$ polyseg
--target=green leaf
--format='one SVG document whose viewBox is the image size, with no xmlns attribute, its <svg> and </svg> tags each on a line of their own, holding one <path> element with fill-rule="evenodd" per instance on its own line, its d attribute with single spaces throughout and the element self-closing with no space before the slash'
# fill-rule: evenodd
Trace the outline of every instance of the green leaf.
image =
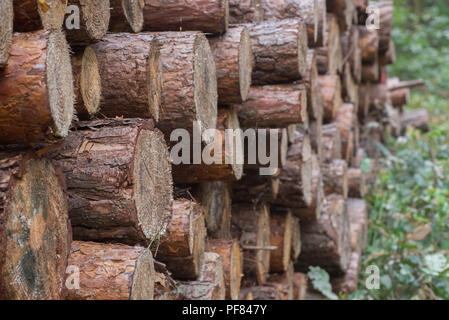
<svg viewBox="0 0 449 320">
<path fill-rule="evenodd" d="M 314 289 L 318 291 L 322 294 L 329 299 L 334 300 L 338 300 L 338 296 L 332 292 L 332 287 L 330 283 L 330 278 L 328 273 L 324 270 L 319 267 L 317 267 L 309 266 L 309 268 L 308 277 L 311 279 Z"/>
</svg>

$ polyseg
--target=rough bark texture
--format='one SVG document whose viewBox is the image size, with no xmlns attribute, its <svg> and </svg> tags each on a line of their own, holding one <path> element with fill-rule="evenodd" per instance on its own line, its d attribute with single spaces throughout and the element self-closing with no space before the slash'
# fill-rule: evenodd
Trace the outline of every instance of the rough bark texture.
<svg viewBox="0 0 449 320">
<path fill-rule="evenodd" d="M 143 9 L 144 21 L 143 31 L 201 31 L 207 33 L 220 33 L 224 32 L 228 29 L 229 17 L 229 0 L 201 0 L 197 1 L 179 0 L 145 0 L 145 5 Z"/>
<path fill-rule="evenodd" d="M 264 10 L 262 4 L 264 0 L 229 0 L 229 24 L 250 23 L 257 23 L 262 21 L 264 17 L 263 16 Z"/>
<path fill-rule="evenodd" d="M 381 52 L 381 53 L 379 57 L 379 62 L 381 66 L 383 66 L 393 64 L 396 62 L 396 48 L 394 43 L 393 40 L 390 39 L 389 45 L 387 50 L 385 52 Z"/>
<path fill-rule="evenodd" d="M 242 179 L 232 185 L 232 199 L 236 202 L 250 202 L 256 204 L 262 202 L 269 202 L 277 198 L 279 190 L 279 179 L 280 169 L 276 170 L 272 175 L 261 175 L 258 169 L 246 169 Z"/>
<path fill-rule="evenodd" d="M 215 283 L 211 282 L 195 281 L 183 281 L 178 284 L 178 286 L 176 290 L 178 294 L 178 299 L 183 300 L 223 300 L 222 295 L 222 288 Z"/>
<path fill-rule="evenodd" d="M 348 268 L 343 276 L 336 277 L 331 279 L 331 283 L 333 291 L 338 294 L 342 293 L 347 295 L 353 293 L 357 289 L 358 285 L 358 279 L 361 267 L 361 255 L 355 252 L 352 252 L 349 262 Z"/>
<path fill-rule="evenodd" d="M 0 79 L 0 133 L 0 144 L 14 144 L 53 141 L 58 138 L 65 137 L 68 133 L 73 114 L 73 86 L 72 71 L 68 47 L 62 32 L 56 31 L 52 33 L 41 31 L 30 33 L 15 33 L 11 49 L 11 55 Z"/>
<path fill-rule="evenodd" d="M 172 196 L 171 166 L 167 147 L 161 133 L 153 127 L 153 122 L 134 119 L 109 119 L 86 122 L 80 122 L 58 150 L 54 151 L 53 156 L 66 175 L 69 198 L 69 211 L 76 240 L 107 241 L 134 244 L 138 243 L 147 244 L 158 239 L 164 232 L 170 215 Z"/>
<path fill-rule="evenodd" d="M 222 257 L 226 290 L 226 299 L 239 300 L 241 280 L 243 272 L 243 259 L 238 240 L 233 240 L 215 239 L 213 240 L 208 240 L 206 246 L 206 251 L 214 252 Z"/>
<path fill-rule="evenodd" d="M 110 16 L 109 31 L 114 32 L 132 32 L 137 33 L 141 31 L 143 27 L 144 20 L 143 13 L 143 9 L 145 5 L 145 0 L 110 0 L 110 7 L 111 5 Z"/>
<path fill-rule="evenodd" d="M 166 268 L 165 264 L 155 261 L 154 262 L 155 271 L 154 282 L 154 300 L 179 300 L 179 294 L 177 290 L 178 283 L 173 279 L 170 272 Z"/>
<path fill-rule="evenodd" d="M 293 300 L 306 300 L 307 289 L 308 285 L 308 280 L 307 275 L 303 273 L 295 272 L 293 275 Z"/>
<path fill-rule="evenodd" d="M 349 197 L 358 198 L 363 198 L 367 192 L 367 188 L 365 178 L 365 173 L 359 168 L 350 168 L 349 167 L 347 177 L 348 175 L 348 193 Z"/>
<path fill-rule="evenodd" d="M 323 136 L 322 135 L 323 153 L 320 161 L 326 162 L 330 162 L 336 159 L 342 159 L 340 130 L 336 124 L 329 124 L 323 126 L 322 132 Z"/>
<path fill-rule="evenodd" d="M 314 49 L 317 51 L 317 60 L 318 72 L 321 74 L 329 74 L 333 75 L 341 71 L 343 56 L 340 39 L 340 32 L 337 21 L 335 16 L 331 14 L 327 14 L 327 32 L 329 36 L 328 45 Z"/>
<path fill-rule="evenodd" d="M 294 287 L 293 283 L 294 269 L 293 264 L 291 261 L 288 266 L 286 271 L 282 273 L 278 273 L 270 274 L 267 280 L 267 285 L 277 288 L 280 294 L 281 300 L 293 300 L 294 294 Z"/>
<path fill-rule="evenodd" d="M 79 16 L 80 28 L 67 29 L 66 25 L 66 33 L 68 42 L 73 46 L 82 46 L 99 41 L 107 33 L 110 19 L 110 0 L 68 0 L 68 6 L 75 5 L 79 10 Z M 70 15 L 68 15 L 67 18 L 69 19 Z"/>
<path fill-rule="evenodd" d="M 173 274 L 174 278 L 186 280 L 195 279 L 199 276 L 203 265 L 204 257 L 206 230 L 203 212 L 201 206 L 194 202 L 186 200 L 175 200 L 173 203 L 172 214 L 165 233 L 159 242 L 154 242 L 152 247 L 156 259 L 166 264 L 168 270 Z"/>
<path fill-rule="evenodd" d="M 43 29 L 48 30 L 60 30 L 63 24 L 65 14 L 67 6 L 67 0 L 47 0 L 43 1 L 31 0 L 13 0 L 14 10 L 14 32 L 29 32 Z"/>
<path fill-rule="evenodd" d="M 270 252 L 270 273 L 281 273 L 287 271 L 289 264 L 291 255 L 292 235 L 292 214 L 290 210 L 286 212 L 276 212 L 276 210 L 272 210 L 270 217 L 270 223 L 271 237 L 270 235 L 271 246 L 278 248 Z"/>
<path fill-rule="evenodd" d="M 155 272 L 153 258 L 150 250 L 142 247 L 135 247 L 118 244 L 106 244 L 90 242 L 74 241 L 72 245 L 71 253 L 69 257 L 69 266 L 78 268 L 79 272 L 79 289 L 73 288 L 69 288 L 68 300 L 152 300 L 154 296 L 154 288 Z"/>
<path fill-rule="evenodd" d="M 334 193 L 343 196 L 346 200 L 348 196 L 348 177 L 347 172 L 348 170 L 347 165 L 347 161 L 343 160 L 336 159 L 331 162 L 327 164 L 325 163 L 321 164 L 321 170 L 323 177 L 323 182 L 324 192 L 326 196 Z"/>
<path fill-rule="evenodd" d="M 324 123 L 328 123 L 333 121 L 337 115 L 338 109 L 341 103 L 341 81 L 338 75 L 319 75 L 318 78 L 318 82 L 320 89 L 319 93 L 323 102 L 323 119 Z"/>
<path fill-rule="evenodd" d="M 232 208 L 232 225 L 231 229 L 233 237 L 239 239 L 240 245 L 243 251 L 243 266 L 245 283 L 256 283 L 262 286 L 266 281 L 270 264 L 270 218 L 269 207 L 264 204 L 255 205 L 251 204 L 234 204 Z"/>
<path fill-rule="evenodd" d="M 358 26 L 358 30 L 360 35 L 359 38 L 359 42 L 362 53 L 362 59 L 363 63 L 370 64 L 374 63 L 378 57 L 379 43 L 379 31 L 375 29 L 370 31 L 366 26 Z"/>
<path fill-rule="evenodd" d="M 353 0 L 327 0 L 326 2 L 327 8 L 327 12 L 331 12 L 337 17 L 339 26 L 341 30 L 346 31 L 350 27 L 351 27 L 355 12 L 356 8 L 355 8 Z"/>
<path fill-rule="evenodd" d="M 13 32 L 13 0 L 5 0 L 0 3 L 0 69 L 2 69 L 6 64 L 8 60 L 10 48 L 11 47 Z"/>
<path fill-rule="evenodd" d="M 218 94 L 218 103 L 227 105 L 235 103 L 241 103 L 247 99 L 251 83 L 252 72 L 254 64 L 254 59 L 250 37 L 247 27 L 243 26 L 230 28 L 224 35 L 218 37 L 210 38 L 209 41 L 214 58 L 216 67 Z"/>
<path fill-rule="evenodd" d="M 291 124 L 302 124 L 308 127 L 307 97 L 307 93 L 306 89 L 303 85 L 290 84 L 286 85 L 273 85 L 258 87 L 252 87 L 249 92 L 248 100 L 241 104 L 235 106 L 237 112 L 242 126 L 246 128 L 273 128 L 286 127 Z"/>
<path fill-rule="evenodd" d="M 350 103 L 340 104 L 340 106 L 338 109 L 337 116 L 334 123 L 338 126 L 340 133 L 342 153 L 341 155 L 343 159 L 347 162 L 351 159 L 353 151 L 353 129 L 357 120 L 356 115 L 356 110 L 354 110 L 354 105 Z"/>
<path fill-rule="evenodd" d="M 193 124 L 196 120 L 199 124 L 199 130 L 205 143 L 213 142 L 214 137 L 212 133 L 204 134 L 206 130 L 216 128 L 217 112 L 217 80 L 214 60 L 206 37 L 201 32 L 171 32 L 171 33 L 158 33 L 158 40 L 162 42 L 161 51 L 161 58 L 163 66 L 163 85 L 161 121 L 159 125 L 163 132 L 169 135 L 173 129 L 183 128 L 193 131 Z"/>
<path fill-rule="evenodd" d="M 68 255 L 70 250 L 71 234 L 63 175 L 55 169 L 50 161 L 45 159 L 40 159 L 30 153 L 6 153 L 0 152 L 0 253 L 0 299 L 29 300 L 44 300 L 63 299 L 66 293 L 64 282 Z"/>
<path fill-rule="evenodd" d="M 307 42 L 305 25 L 300 19 L 286 19 L 279 21 L 268 21 L 258 24 L 247 24 L 250 34 L 255 59 L 255 63 L 252 78 L 252 84 L 257 85 L 287 83 L 301 79 L 305 75 L 306 69 Z"/>
<path fill-rule="evenodd" d="M 204 260 L 198 280 L 202 282 L 206 282 L 213 283 L 217 288 L 217 300 L 224 300 L 226 296 L 225 278 L 223 260 L 222 256 L 214 252 L 204 252 Z"/>
<path fill-rule="evenodd" d="M 160 55 L 159 43 L 153 34 L 133 34 L 121 33 L 119 34 L 108 34 L 98 43 L 91 46 L 96 55 L 102 86 L 100 109 L 101 114 L 108 117 L 143 118 L 152 118 L 156 121 L 160 120 L 162 109 L 161 105 L 162 87 L 162 62 Z"/>
</svg>

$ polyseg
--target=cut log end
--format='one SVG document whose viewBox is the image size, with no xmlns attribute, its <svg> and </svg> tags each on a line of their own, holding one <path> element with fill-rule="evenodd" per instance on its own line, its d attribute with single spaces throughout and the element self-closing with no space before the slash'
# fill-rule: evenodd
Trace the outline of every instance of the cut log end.
<svg viewBox="0 0 449 320">
<path fill-rule="evenodd" d="M 131 28 L 133 32 L 137 33 L 141 31 L 143 27 L 144 22 L 143 9 L 145 5 L 145 0 L 121 0 L 121 6 L 125 17 Z"/>
<path fill-rule="evenodd" d="M 130 296 L 130 300 L 153 300 L 154 294 L 154 282 L 155 274 L 153 258 L 151 251 L 149 249 L 145 249 L 140 255 L 137 260 L 133 277 L 131 291 Z"/>
<path fill-rule="evenodd" d="M 14 30 L 18 32 L 28 32 L 42 29 L 47 30 L 60 30 L 63 23 L 67 5 L 67 0 L 45 0 L 45 6 L 40 6 L 37 0 L 22 0 L 20 1 L 14 0 Z"/>
<path fill-rule="evenodd" d="M 154 39 L 151 43 L 149 56 L 148 57 L 146 74 L 147 72 L 147 91 L 149 112 L 155 121 L 158 122 L 160 117 L 160 111 L 162 100 L 163 74 L 162 60 L 160 56 L 159 42 Z"/>
<path fill-rule="evenodd" d="M 245 26 L 241 33 L 239 51 L 239 75 L 240 93 L 242 101 L 247 100 L 251 83 L 252 73 L 254 62 L 253 58 L 253 54 L 250 36 L 249 30 Z"/>
<path fill-rule="evenodd" d="M 272 213 L 270 221 L 271 239 L 271 245 L 278 248 L 270 252 L 270 272 L 285 272 L 288 268 L 291 256 L 292 234 L 293 223 L 292 222 L 292 214 L 290 210 L 286 213 L 282 212 L 274 214 Z"/>
<path fill-rule="evenodd" d="M 13 0 L 4 0 L 6 1 L 1 1 L 0 6 L 0 69 L 3 68 L 6 64 L 9 56 L 9 52 L 12 41 L 13 27 Z"/>
</svg>

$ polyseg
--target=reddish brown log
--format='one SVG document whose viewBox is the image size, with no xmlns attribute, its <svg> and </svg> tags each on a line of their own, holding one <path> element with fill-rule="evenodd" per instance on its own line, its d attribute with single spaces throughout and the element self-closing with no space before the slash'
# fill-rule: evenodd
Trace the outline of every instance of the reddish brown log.
<svg viewBox="0 0 449 320">
<path fill-rule="evenodd" d="M 367 10 L 366 10 L 369 4 L 369 0 L 353 0 L 354 5 L 356 9 L 356 19 L 355 23 L 361 25 L 365 25 L 366 20 L 368 15 Z"/>
<path fill-rule="evenodd" d="M 322 75 L 318 77 L 318 82 L 320 89 L 319 93 L 323 102 L 323 119 L 324 123 L 328 123 L 333 121 L 337 115 L 338 109 L 341 103 L 341 83 L 340 79 L 338 75 Z"/>
<path fill-rule="evenodd" d="M 212 252 L 204 252 L 204 262 L 198 280 L 204 283 L 212 283 L 216 288 L 216 295 L 213 300 L 224 300 L 226 296 L 225 277 L 224 273 L 223 258 L 219 254 Z M 189 298 L 195 298 L 194 296 Z"/>
<path fill-rule="evenodd" d="M 383 84 L 369 84 L 367 85 L 363 85 L 359 86 L 359 94 L 361 97 L 359 108 L 366 109 L 366 116 L 370 111 L 378 109 L 382 109 L 389 99 L 389 93 L 387 85 Z M 363 98 L 364 96 L 368 103 L 366 105 L 362 105 L 367 102 Z"/>
<path fill-rule="evenodd" d="M 333 291 L 338 294 L 349 294 L 354 292 L 358 288 L 359 275 L 361 267 L 361 255 L 355 252 L 352 252 L 349 262 L 348 268 L 343 276 L 336 277 L 331 279 L 331 283 Z"/>
<path fill-rule="evenodd" d="M 229 0 L 229 20 L 230 24 L 249 23 L 257 23 L 262 21 L 264 17 L 264 11 L 262 3 L 263 0 Z"/>
<path fill-rule="evenodd" d="M 286 272 L 290 263 L 291 253 L 293 224 L 292 223 L 292 215 L 291 210 L 283 211 L 278 211 L 272 208 L 270 218 L 270 226 L 271 234 L 270 236 L 271 246 L 278 248 L 270 252 L 270 273 L 279 273 Z"/>
<path fill-rule="evenodd" d="M 326 196 L 334 193 L 343 196 L 346 200 L 348 196 L 348 176 L 347 174 L 348 170 L 347 165 L 347 161 L 343 160 L 336 159 L 331 162 L 327 164 L 325 163 L 321 164 L 321 170 L 323 177 L 323 181 L 324 193 Z"/>
<path fill-rule="evenodd" d="M 109 31 L 114 32 L 133 32 L 137 33 L 141 31 L 143 27 L 144 20 L 143 13 L 143 9 L 145 5 L 145 0 L 110 0 L 110 18 Z"/>
<path fill-rule="evenodd" d="M 379 82 L 380 78 L 379 65 L 378 57 L 376 57 L 376 59 L 373 63 L 369 64 L 363 64 L 362 67 L 362 81 L 365 82 L 375 82 L 375 83 Z"/>
<path fill-rule="evenodd" d="M 337 20 L 335 16 L 331 14 L 327 14 L 327 31 L 329 39 L 327 45 L 315 49 L 317 52 L 317 60 L 318 72 L 321 74 L 329 74 L 333 75 L 341 71 L 343 59 L 343 54 L 341 46 L 340 37 L 340 30 L 338 26 Z"/>
<path fill-rule="evenodd" d="M 306 274 L 295 272 L 293 276 L 293 300 L 304 300 L 306 299 L 308 280 Z"/>
<path fill-rule="evenodd" d="M 292 219 L 292 238 L 291 243 L 292 241 L 291 248 L 291 261 L 296 262 L 299 256 L 300 256 L 301 248 L 301 242 L 300 225 L 300 221 L 298 217 L 293 216 Z"/>
<path fill-rule="evenodd" d="M 64 299 L 66 292 L 64 284 L 66 274 L 67 260 L 70 250 L 71 234 L 64 180 L 61 172 L 57 171 L 49 160 L 37 157 L 30 153 L 25 154 L 16 152 L 0 153 L 0 299 L 21 300 L 43 300 Z"/>
<path fill-rule="evenodd" d="M 290 262 L 286 271 L 282 273 L 278 273 L 270 274 L 267 281 L 267 286 L 271 286 L 276 288 L 280 294 L 281 300 L 293 300 L 294 294 L 294 286 L 293 282 L 294 270 L 293 264 L 294 263 Z"/>
<path fill-rule="evenodd" d="M 172 189 L 171 166 L 167 147 L 161 133 L 153 127 L 153 122 L 134 119 L 108 119 L 80 123 L 59 148 L 52 155 L 67 177 L 70 216 L 76 240 L 105 241 L 120 242 L 134 245 L 138 243 L 147 244 L 158 239 L 164 232 L 170 214 L 172 198 Z"/>
<path fill-rule="evenodd" d="M 277 198 L 280 182 L 279 175 L 282 170 L 278 169 L 271 175 L 261 175 L 258 169 L 246 169 L 244 174 L 241 180 L 233 184 L 232 189 L 232 199 L 236 202 L 252 202 L 250 203 L 269 202 Z"/>
<path fill-rule="evenodd" d="M 339 129 L 340 133 L 342 152 L 342 157 L 347 163 L 351 159 L 353 152 L 353 132 L 355 125 L 357 121 L 356 114 L 357 114 L 353 104 L 350 103 L 340 104 L 335 122 Z"/>
<path fill-rule="evenodd" d="M 72 267 L 76 267 L 79 272 L 79 279 L 77 275 L 79 283 L 79 288 L 69 288 L 68 300 L 152 300 L 154 296 L 154 284 L 155 274 L 153 258 L 150 250 L 142 247 L 135 247 L 118 244 L 105 244 L 90 242 L 73 241 L 68 264 Z"/>
<path fill-rule="evenodd" d="M 268 21 L 258 24 L 247 24 L 250 34 L 255 59 L 255 63 L 252 78 L 252 84 L 257 85 L 288 83 L 301 79 L 306 74 L 306 64 L 307 46 L 306 29 L 304 23 L 298 19 L 287 19 L 279 21 Z"/>
<path fill-rule="evenodd" d="M 240 245 L 243 251 L 243 262 L 244 278 L 246 283 L 256 283 L 260 285 L 265 284 L 270 266 L 270 218 L 269 207 L 264 204 L 255 205 L 251 204 L 234 204 L 232 208 L 232 236 L 239 239 Z"/>
<path fill-rule="evenodd" d="M 48 30 L 55 30 L 59 31 L 62 27 L 67 6 L 67 0 L 47 0 L 43 1 L 31 0 L 13 0 L 14 10 L 14 32 L 29 32 L 43 29 Z"/>
<path fill-rule="evenodd" d="M 411 111 L 407 111 L 402 115 L 401 122 L 401 126 L 404 130 L 408 127 L 413 127 L 413 128 L 421 130 L 425 132 L 429 130 L 429 116 L 427 111 L 424 107 L 420 109 L 412 110 Z"/>
<path fill-rule="evenodd" d="M 357 168 L 348 168 L 348 193 L 349 197 L 358 198 L 363 198 L 367 192 L 366 186 L 365 175 L 365 174 L 361 169 Z"/>
<path fill-rule="evenodd" d="M 323 133 L 322 139 L 323 151 L 321 159 L 322 162 L 330 162 L 336 159 L 342 159 L 340 130 L 336 124 L 329 124 L 323 126 L 322 131 L 322 135 Z"/>
<path fill-rule="evenodd" d="M 165 264 L 155 261 L 154 262 L 155 271 L 154 282 L 154 300 L 179 300 L 179 293 L 177 290 L 178 283 L 171 277 L 171 273 L 167 270 Z"/>
<path fill-rule="evenodd" d="M 371 64 L 375 62 L 377 58 L 379 49 L 379 34 L 378 29 L 370 30 L 365 26 L 358 26 L 359 35 L 359 43 L 362 53 L 362 59 L 363 63 L 367 64 Z"/>
<path fill-rule="evenodd" d="M 392 26 L 393 14 L 394 6 L 392 1 L 381 1 L 379 2 L 373 2 L 373 5 L 379 9 L 380 20 L 379 37 L 379 51 L 382 52 L 388 50 L 390 42 L 391 36 Z"/>
<path fill-rule="evenodd" d="M 222 257 L 226 290 L 226 298 L 233 300 L 239 300 L 241 280 L 243 273 L 243 260 L 238 240 L 231 240 L 215 239 L 213 240 L 208 240 L 206 244 L 206 251 L 214 252 L 218 254 Z"/>
<path fill-rule="evenodd" d="M 232 27 L 223 35 L 218 37 L 210 38 L 209 41 L 216 66 L 217 71 L 218 103 L 225 104 L 241 103 L 247 99 L 251 83 L 252 72 L 254 64 L 254 60 L 251 42 L 248 29 L 244 26 Z"/>
<path fill-rule="evenodd" d="M 228 29 L 229 17 L 229 0 L 201 0 L 197 1 L 179 0 L 145 0 L 145 5 L 143 9 L 144 22 L 143 31 L 200 31 L 208 33 L 219 33 L 224 32 Z"/>
<path fill-rule="evenodd" d="M 11 47 L 13 32 L 13 0 L 5 0 L 0 3 L 0 69 L 4 68 L 8 60 L 10 48 Z"/>
<path fill-rule="evenodd" d="M 404 88 L 404 89 L 395 90 L 393 91 L 389 91 L 390 98 L 393 106 L 400 109 L 407 105 L 409 101 L 410 94 L 410 90 L 408 88 Z"/>
<path fill-rule="evenodd" d="M 72 71 L 68 46 L 62 32 L 52 32 L 39 31 L 31 33 L 15 33 L 11 49 L 11 55 L 0 79 L 0 144 L 21 144 L 52 141 L 59 138 L 67 136 L 73 114 L 73 86 Z"/>
</svg>

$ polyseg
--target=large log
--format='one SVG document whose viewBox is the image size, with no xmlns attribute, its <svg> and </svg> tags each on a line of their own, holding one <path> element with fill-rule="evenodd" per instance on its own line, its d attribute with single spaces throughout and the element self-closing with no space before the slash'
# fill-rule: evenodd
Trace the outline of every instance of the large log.
<svg viewBox="0 0 449 320">
<path fill-rule="evenodd" d="M 318 82 L 320 89 L 319 93 L 323 102 L 323 119 L 324 123 L 328 123 L 333 121 L 337 115 L 338 109 L 341 103 L 341 81 L 339 75 L 319 75 L 318 78 Z"/>
<path fill-rule="evenodd" d="M 110 18 L 110 0 L 68 0 L 68 6 L 76 6 L 79 10 L 79 28 L 68 29 L 66 24 L 66 33 L 68 42 L 73 46 L 84 46 L 101 40 L 108 30 Z"/>
<path fill-rule="evenodd" d="M 159 126 L 165 134 L 169 134 L 173 129 L 182 128 L 193 131 L 193 123 L 198 122 L 204 143 L 211 143 L 215 137 L 209 129 L 215 129 L 217 118 L 217 78 L 214 60 L 206 37 L 200 32 L 169 32 L 158 34 L 158 39 L 162 44 L 161 49 L 161 57 L 163 68 L 163 78 L 162 111 Z"/>
<path fill-rule="evenodd" d="M 362 59 L 363 63 L 370 64 L 374 63 L 377 59 L 379 48 L 379 31 L 376 29 L 371 30 L 364 26 L 358 26 L 358 30 L 360 35 L 359 38 L 359 43 L 362 53 Z"/>
<path fill-rule="evenodd" d="M 205 243 L 206 234 L 207 232 L 203 212 L 201 206 L 194 202 L 183 199 L 173 201 L 172 214 L 165 233 L 161 237 L 160 241 L 154 241 L 152 245 L 153 252 L 156 259 L 166 264 L 168 270 L 172 273 L 174 278 L 185 280 L 196 279 L 200 274 L 204 259 Z"/>
<path fill-rule="evenodd" d="M 29 32 L 43 29 L 48 30 L 55 30 L 59 31 L 62 27 L 67 6 L 67 0 L 47 0 L 43 1 L 33 0 L 13 0 L 14 10 L 14 32 Z"/>
<path fill-rule="evenodd" d="M 201 31 L 207 33 L 220 33 L 224 32 L 228 29 L 229 17 L 229 0 L 201 0 L 197 1 L 179 0 L 145 0 L 145 5 L 143 9 L 144 23 L 143 30 L 146 31 Z"/>
<path fill-rule="evenodd" d="M 347 161 L 343 160 L 336 159 L 329 163 L 321 163 L 321 170 L 323 177 L 323 183 L 324 193 L 326 196 L 334 193 L 343 196 L 346 200 L 348 196 L 348 174 Z"/>
<path fill-rule="evenodd" d="M 209 38 L 210 47 L 215 61 L 216 67 L 218 94 L 218 103 L 227 105 L 235 103 L 241 103 L 247 99 L 251 83 L 252 72 L 254 64 L 254 60 L 251 42 L 248 29 L 244 26 L 238 26 L 229 29 L 224 35 L 217 37 Z"/>
<path fill-rule="evenodd" d="M 341 46 L 340 37 L 340 32 L 337 21 L 335 16 L 331 14 L 327 14 L 327 31 L 329 39 L 327 45 L 315 49 L 317 52 L 317 60 L 318 72 L 321 74 L 329 74 L 334 75 L 341 71 L 343 58 L 343 54 Z"/>
<path fill-rule="evenodd" d="M 346 104 L 341 104 L 338 110 L 337 116 L 334 123 L 338 126 L 340 133 L 342 153 L 341 155 L 342 159 L 345 159 L 348 163 L 352 156 L 353 152 L 353 138 L 353 131 L 357 121 L 356 114 L 357 114 L 353 104 L 349 103 L 344 103 Z"/>
<path fill-rule="evenodd" d="M 161 133 L 153 127 L 153 122 L 134 119 L 107 119 L 79 123 L 60 148 L 54 151 L 53 157 L 61 167 L 67 178 L 69 201 L 69 209 L 75 240 L 105 241 L 120 242 L 130 244 L 147 244 L 158 239 L 164 233 L 171 210 L 172 194 L 171 166 L 167 147 Z"/>
<path fill-rule="evenodd" d="M 101 89 L 100 112 L 107 117 L 144 118 L 153 118 L 156 122 L 160 119 L 162 111 L 161 101 L 162 91 L 162 61 L 160 55 L 159 43 L 154 35 L 121 33 L 119 34 L 108 34 L 98 43 L 91 45 L 98 62 L 98 67 L 102 85 Z"/>
<path fill-rule="evenodd" d="M 257 24 L 247 24 L 250 34 L 255 60 L 254 68 L 252 76 L 252 81 L 254 85 L 258 85 L 288 83 L 301 79 L 304 75 L 306 71 L 307 40 L 306 33 L 306 29 L 304 23 L 298 19 L 287 19 L 279 21 L 268 21 Z"/>
<path fill-rule="evenodd" d="M 250 23 L 257 23 L 262 21 L 264 17 L 263 16 L 264 10 L 262 4 L 263 0 L 229 0 L 229 24 Z"/>
<path fill-rule="evenodd" d="M 11 49 L 11 55 L 0 79 L 0 133 L 0 144 L 24 144 L 28 143 L 53 141 L 58 138 L 65 137 L 68 133 L 74 111 L 73 106 L 73 80 L 69 50 L 63 32 L 51 32 L 39 31 L 32 33 L 15 33 Z"/>
<path fill-rule="evenodd" d="M 91 242 L 73 241 L 71 251 L 68 262 L 69 266 L 77 268 L 79 284 L 79 288 L 68 288 L 68 300 L 152 300 L 154 296 L 154 290 L 155 272 L 153 258 L 150 250 L 142 247 L 135 247 L 119 244 L 106 244 Z"/>
<path fill-rule="evenodd" d="M 212 239 L 214 240 L 208 240 L 206 244 L 206 251 L 214 252 L 218 254 L 222 257 L 226 290 L 226 299 L 239 300 L 241 280 L 243 272 L 243 264 L 242 255 L 238 240 Z"/>
<path fill-rule="evenodd" d="M 328 37 L 326 25 L 326 0 L 303 0 L 299 1 L 295 0 L 265 0 L 263 4 L 264 12 L 264 19 L 276 19 L 281 20 L 289 18 L 299 18 L 305 22 L 307 29 L 308 45 L 312 48 L 326 46 L 328 42 Z"/>
<path fill-rule="evenodd" d="M 246 169 L 242 179 L 232 185 L 232 199 L 236 202 L 249 202 L 254 203 L 265 202 L 269 202 L 277 198 L 279 190 L 279 175 L 281 170 L 277 169 L 272 175 L 261 175 L 258 169 Z"/>
<path fill-rule="evenodd" d="M 141 31 L 143 27 L 144 20 L 143 13 L 143 9 L 145 5 L 145 0 L 110 0 L 110 7 L 111 5 L 110 16 L 109 31 L 114 32 L 132 32 L 137 33 Z"/>
<path fill-rule="evenodd" d="M 68 256 L 70 251 L 71 233 L 63 175 L 54 168 L 49 160 L 32 155 L 14 152 L 8 153 L 0 152 L 0 299 L 36 300 L 41 299 L 64 299 L 67 290 L 64 285 Z"/>
<path fill-rule="evenodd" d="M 8 60 L 10 48 L 11 47 L 13 32 L 13 0 L 5 0 L 0 3 L 0 69 L 2 69 L 6 64 Z"/>
<path fill-rule="evenodd" d="M 264 204 L 234 204 L 232 208 L 232 224 L 231 229 L 233 237 L 238 239 L 243 252 L 243 264 L 244 278 L 246 283 L 256 283 L 260 285 L 265 284 L 270 266 L 270 218 L 269 207 Z"/>
<path fill-rule="evenodd" d="M 237 112 L 242 126 L 246 128 L 279 128 L 286 127 L 291 124 L 300 124 L 308 126 L 307 97 L 306 88 L 302 85 L 288 84 L 286 85 L 268 85 L 260 87 L 251 87 L 249 93 L 248 100 L 240 104 L 235 106 Z"/>
<path fill-rule="evenodd" d="M 270 225 L 271 237 L 270 235 L 271 246 L 278 248 L 270 252 L 270 273 L 279 273 L 286 272 L 290 263 L 291 253 L 293 224 L 292 223 L 292 215 L 291 210 L 278 211 L 272 208 L 270 218 Z"/>
</svg>

